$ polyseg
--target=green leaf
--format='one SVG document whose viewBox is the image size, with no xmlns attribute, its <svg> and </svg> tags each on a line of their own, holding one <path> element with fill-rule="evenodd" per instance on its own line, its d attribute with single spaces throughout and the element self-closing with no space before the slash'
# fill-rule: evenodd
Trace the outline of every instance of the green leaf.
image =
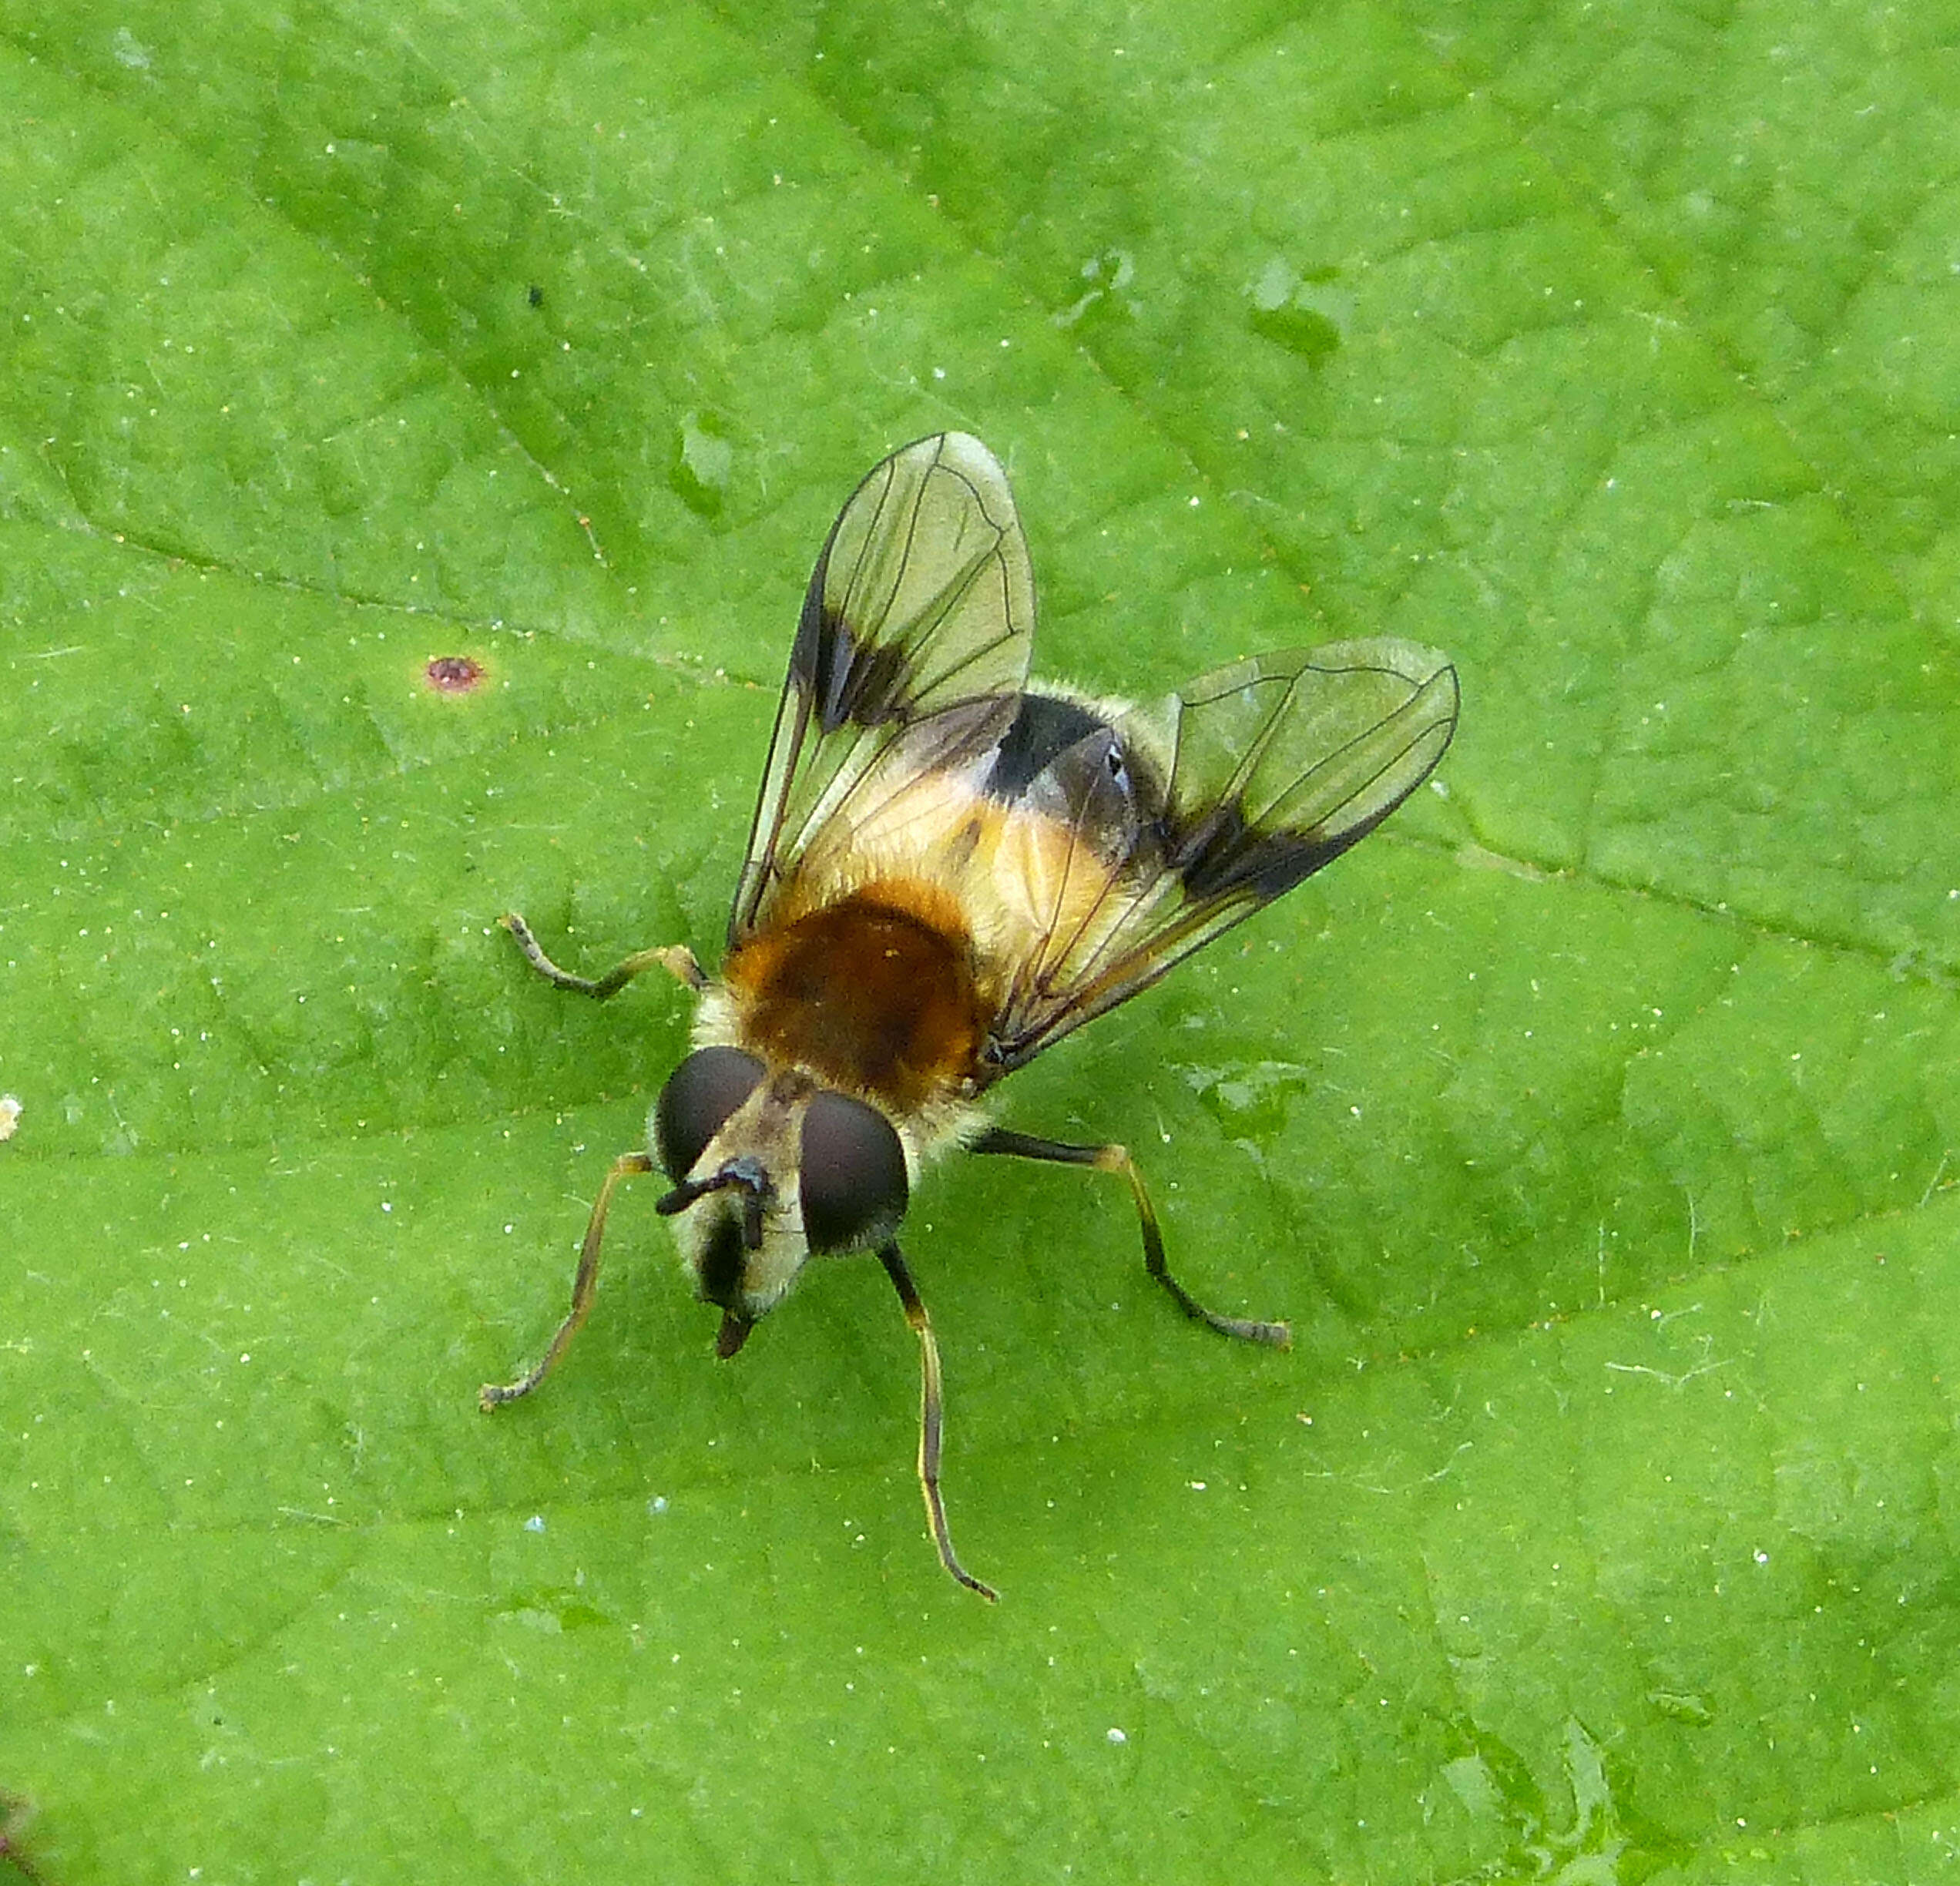
<svg viewBox="0 0 1960 1886">
<path fill-rule="evenodd" d="M 101 7 L 15 4 L 0 25 L 0 1086 L 21 1108 L 0 1153 L 0 1866 L 49 1881 L 220 1878 L 1930 1881 L 1960 1845 L 1955 1287 L 1960 1286 L 1960 743 L 1950 21 L 1941 12 L 1737 15 L 1623 8 L 685 6 Z M 643 1190 L 621 1194 L 593 1317 L 545 1393 L 486 1421 L 474 1391 L 534 1358 L 562 1312 L 588 1206 L 686 1039 L 686 1002 L 650 978 L 601 1009 L 538 982 L 494 920 L 522 908 L 561 961 L 593 970 L 653 942 L 717 951 L 802 582 L 852 480 L 894 444 L 951 425 L 987 438 L 1013 472 L 1042 586 L 1046 672 L 1136 697 L 1262 647 L 1396 633 L 1455 653 L 1464 723 L 1441 781 L 1361 851 L 1008 1087 L 1002 1123 L 1136 1149 L 1184 1280 L 1225 1310 L 1293 1319 L 1290 1354 L 1245 1352 L 1186 1325 L 1143 1275 L 1121 1188 L 1065 1170 L 955 1163 L 920 1192 L 906 1243 L 946 1354 L 951 1523 L 995 1610 L 939 1572 L 914 1483 L 914 1345 L 874 1265 L 826 1266 L 725 1365 Z M 431 687 L 439 656 L 479 664 L 474 689 Z"/>
</svg>

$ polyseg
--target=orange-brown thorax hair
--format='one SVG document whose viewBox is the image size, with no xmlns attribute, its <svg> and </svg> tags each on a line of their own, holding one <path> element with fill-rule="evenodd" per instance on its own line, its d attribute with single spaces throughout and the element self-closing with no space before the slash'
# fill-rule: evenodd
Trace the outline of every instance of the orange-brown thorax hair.
<svg viewBox="0 0 1960 1886">
<path fill-rule="evenodd" d="M 830 1086 L 871 1097 L 901 1114 L 955 1096 L 973 1072 L 992 1012 L 978 988 L 972 941 L 955 900 L 942 888 L 921 879 L 888 879 L 867 885 L 780 925 L 767 926 L 744 939 L 724 964 L 723 979 L 737 1005 L 741 1040 L 777 1065 L 804 1067 Z"/>
</svg>

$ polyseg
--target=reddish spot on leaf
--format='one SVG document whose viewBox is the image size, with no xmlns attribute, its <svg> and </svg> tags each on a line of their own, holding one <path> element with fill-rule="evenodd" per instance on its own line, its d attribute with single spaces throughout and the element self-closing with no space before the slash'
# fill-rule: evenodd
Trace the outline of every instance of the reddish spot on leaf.
<svg viewBox="0 0 1960 1886">
<path fill-rule="evenodd" d="M 22 1844 L 22 1837 L 32 1812 L 26 1801 L 0 1791 L 0 1877 L 15 1874 L 32 1886 L 42 1886 L 43 1876 Z"/>
<path fill-rule="evenodd" d="M 428 684 L 437 692 L 446 693 L 465 693 L 474 691 L 482 683 L 486 670 L 473 658 L 459 656 L 446 656 L 433 658 L 427 664 L 425 673 Z"/>
</svg>

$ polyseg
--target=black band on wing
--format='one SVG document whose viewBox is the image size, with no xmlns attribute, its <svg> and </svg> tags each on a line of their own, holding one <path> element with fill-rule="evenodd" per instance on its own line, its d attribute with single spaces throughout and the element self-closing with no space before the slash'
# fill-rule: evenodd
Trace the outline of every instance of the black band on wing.
<svg viewBox="0 0 1960 1886">
<path fill-rule="evenodd" d="M 862 643 L 843 619 L 824 605 L 829 559 L 827 547 L 814 571 L 805 599 L 789 667 L 790 682 L 808 701 L 821 733 L 831 735 L 847 724 L 872 727 L 901 717 L 911 692 L 912 669 L 904 648 L 892 642 Z"/>
<path fill-rule="evenodd" d="M 1235 801 L 1213 808 L 1181 831 L 1170 829 L 1165 836 L 1166 862 L 1177 874 L 1192 902 L 1207 902 L 1247 896 L 1261 903 L 1276 898 L 1325 866 L 1374 829 L 1391 807 L 1378 817 L 1321 840 L 1285 831 L 1262 833 L 1247 824 L 1241 805 Z"/>
<path fill-rule="evenodd" d="M 894 780 L 894 767 L 916 763 L 925 743 L 901 760 L 894 744 L 933 717 L 972 703 L 1012 702 L 1025 685 L 1035 602 L 1027 549 L 1002 468 L 978 440 L 950 432 L 914 441 L 884 459 L 861 481 L 833 524 L 807 589 L 728 928 L 731 946 L 766 919 L 770 904 L 827 827 L 841 835 Z M 941 725 L 970 730 L 970 720 Z"/>
</svg>

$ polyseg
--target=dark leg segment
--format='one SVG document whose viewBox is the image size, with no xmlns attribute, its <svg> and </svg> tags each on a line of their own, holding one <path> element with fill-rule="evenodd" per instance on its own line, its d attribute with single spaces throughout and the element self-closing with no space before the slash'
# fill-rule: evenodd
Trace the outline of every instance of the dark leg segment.
<svg viewBox="0 0 1960 1886">
<path fill-rule="evenodd" d="M 532 967 L 557 987 L 603 1002 L 649 968 L 662 967 L 696 992 L 706 986 L 707 978 L 690 950 L 682 945 L 650 948 L 630 955 L 599 979 L 589 979 L 561 969 L 546 956 L 522 916 L 515 912 L 505 914 L 499 921 L 511 932 Z"/>
<path fill-rule="evenodd" d="M 1126 1147 L 1117 1144 L 1087 1146 L 1058 1142 L 1000 1128 L 989 1128 L 973 1142 L 969 1149 L 978 1153 L 1005 1155 L 1082 1166 L 1121 1175 L 1128 1181 L 1139 1214 L 1146 1269 L 1189 1317 L 1228 1337 L 1282 1348 L 1290 1346 L 1290 1331 L 1288 1324 L 1225 1317 L 1212 1311 L 1195 1299 L 1168 1270 L 1160 1229 L 1139 1170 Z"/>
<path fill-rule="evenodd" d="M 485 1411 L 528 1394 L 539 1385 L 557 1362 L 588 1314 L 596 1290 L 603 1233 L 612 1194 L 622 1179 L 651 1172 L 654 1162 L 644 1153 L 623 1154 L 614 1163 L 596 1200 L 583 1240 L 570 1309 L 553 1337 L 542 1359 L 518 1381 L 507 1384 L 485 1384 L 479 1391 L 479 1405 Z"/>
<path fill-rule="evenodd" d="M 992 1602 L 998 1599 L 996 1591 L 968 1573 L 958 1562 L 950 1539 L 938 1482 L 943 1415 L 940 1361 L 935 1339 L 928 1317 L 896 1242 L 884 1245 L 878 1254 L 898 1294 L 908 1322 L 919 1341 L 921 1361 L 921 1433 L 917 1468 L 930 1525 L 943 1566 L 957 1582 Z"/>
</svg>

